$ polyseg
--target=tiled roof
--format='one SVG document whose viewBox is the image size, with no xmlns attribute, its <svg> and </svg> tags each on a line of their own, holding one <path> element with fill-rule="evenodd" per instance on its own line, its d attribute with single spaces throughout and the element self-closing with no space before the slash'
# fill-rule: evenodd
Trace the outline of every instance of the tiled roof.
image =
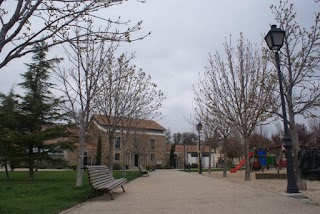
<svg viewBox="0 0 320 214">
<path fill-rule="evenodd" d="M 132 119 L 132 120 L 122 117 L 124 118 L 122 118 L 118 120 L 116 125 L 119 127 L 131 128 L 135 128 L 148 130 L 152 130 L 165 131 L 166 129 L 156 122 L 152 120 L 138 119 Z M 108 117 L 101 115 L 96 115 L 98 114 L 94 115 L 92 119 L 93 119 L 103 126 L 107 126 L 116 122 L 113 117 Z"/>
<path fill-rule="evenodd" d="M 198 152 L 198 145 L 186 145 L 185 147 L 185 151 L 188 152 Z M 184 152 L 184 145 L 176 145 L 175 150 L 175 152 Z M 209 146 L 205 146 L 201 145 L 201 151 L 204 152 L 209 152 Z"/>
</svg>

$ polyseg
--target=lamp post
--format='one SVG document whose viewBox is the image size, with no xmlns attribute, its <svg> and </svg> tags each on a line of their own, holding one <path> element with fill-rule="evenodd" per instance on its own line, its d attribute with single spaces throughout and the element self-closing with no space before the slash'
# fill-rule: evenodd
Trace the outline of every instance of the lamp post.
<svg viewBox="0 0 320 214">
<path fill-rule="evenodd" d="M 201 149 L 200 144 L 200 132 L 202 129 L 202 125 L 200 121 L 196 126 L 196 128 L 198 132 L 199 143 L 198 146 L 198 152 L 199 168 L 199 174 L 202 174 L 202 163 L 201 156 L 201 152 L 200 147 Z"/>
<path fill-rule="evenodd" d="M 282 79 L 283 77 L 280 68 L 280 62 L 279 51 L 283 45 L 285 35 L 285 31 L 281 29 L 276 27 L 276 25 L 272 25 L 270 30 L 266 36 L 265 39 L 270 50 L 274 51 L 278 74 L 280 93 L 282 109 L 283 116 L 284 130 L 283 144 L 286 150 L 285 154 L 287 162 L 287 193 L 300 193 L 296 183 L 295 173 L 293 164 L 292 147 L 292 143 L 289 131 L 288 124 L 284 94 L 283 89 L 283 83 Z"/>
</svg>

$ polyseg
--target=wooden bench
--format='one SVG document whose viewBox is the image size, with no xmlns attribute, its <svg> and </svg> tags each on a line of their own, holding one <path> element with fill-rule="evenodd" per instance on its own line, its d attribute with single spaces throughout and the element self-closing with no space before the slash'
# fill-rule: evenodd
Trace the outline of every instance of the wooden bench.
<svg viewBox="0 0 320 214">
<path fill-rule="evenodd" d="M 138 165 L 138 166 L 140 173 L 142 173 L 144 175 L 149 176 L 149 174 L 147 170 L 142 167 L 142 165 Z"/>
<path fill-rule="evenodd" d="M 88 199 L 92 192 L 93 193 L 103 193 L 107 192 L 111 195 L 111 200 L 114 200 L 113 195 L 112 197 L 111 191 L 120 187 L 124 190 L 122 191 L 125 192 L 123 185 L 128 181 L 124 178 L 118 179 L 114 179 L 109 169 L 106 165 L 99 165 L 97 166 L 86 166 L 85 168 L 87 169 L 89 177 L 89 182 L 92 189 L 91 193 L 87 197 Z"/>
</svg>

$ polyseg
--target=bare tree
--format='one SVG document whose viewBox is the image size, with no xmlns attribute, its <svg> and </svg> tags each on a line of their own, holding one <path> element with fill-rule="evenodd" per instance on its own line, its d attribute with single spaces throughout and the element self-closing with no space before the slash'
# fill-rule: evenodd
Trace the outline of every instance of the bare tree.
<svg viewBox="0 0 320 214">
<path fill-rule="evenodd" d="M 320 119 L 317 118 L 317 119 L 314 118 L 309 120 L 309 125 L 311 137 L 310 142 L 309 148 L 311 148 L 320 149 Z"/>
<path fill-rule="evenodd" d="M 99 91 L 101 87 L 98 83 L 98 81 L 102 76 L 107 68 L 117 46 L 109 43 L 108 39 L 101 38 L 97 44 L 96 40 L 96 36 L 88 34 L 85 41 L 83 41 L 78 38 L 75 42 L 71 41 L 65 48 L 65 52 L 69 62 L 72 65 L 69 67 L 57 65 L 55 71 L 57 78 L 62 84 L 61 90 L 66 98 L 68 102 L 65 102 L 64 110 L 67 112 L 77 126 L 79 138 L 79 145 L 80 143 L 77 169 L 77 178 L 76 185 L 81 187 L 83 178 L 83 166 L 85 143 L 85 137 L 93 110 L 92 101 Z M 83 35 L 83 30 L 92 29 L 92 23 L 89 23 L 87 29 L 75 28 L 75 35 Z"/>
<path fill-rule="evenodd" d="M 283 79 L 284 83 L 285 96 L 287 104 L 288 117 L 293 145 L 295 172 L 296 171 L 297 184 L 300 190 L 306 189 L 306 182 L 301 179 L 300 165 L 298 155 L 300 149 L 298 135 L 296 128 L 295 115 L 301 115 L 305 117 L 311 117 L 315 116 L 315 110 L 320 106 L 320 77 L 319 73 L 320 63 L 320 12 L 316 10 L 315 17 L 315 21 L 309 30 L 302 27 L 296 22 L 296 12 L 293 4 L 289 4 L 289 0 L 280 2 L 279 6 L 271 6 L 272 13 L 274 14 L 275 20 L 286 33 L 283 47 L 281 50 L 281 65 L 284 77 Z"/>
<path fill-rule="evenodd" d="M 231 40 L 229 43 L 225 42 L 226 61 L 222 60 L 220 54 L 217 52 L 209 58 L 209 66 L 206 67 L 204 73 L 199 75 L 199 90 L 195 92 L 198 102 L 204 103 L 217 118 L 219 118 L 231 127 L 240 133 L 243 139 L 246 161 L 245 180 L 250 180 L 249 145 L 248 139 L 256 127 L 261 124 L 265 123 L 269 116 L 266 111 L 271 105 L 273 97 L 272 98 L 275 83 L 274 78 L 267 69 L 267 64 L 265 58 L 262 58 L 258 49 L 253 47 L 249 42 L 245 40 L 241 33 L 236 49 L 232 48 Z"/>
<path fill-rule="evenodd" d="M 151 77 L 140 69 L 138 69 L 134 66 L 130 65 L 130 62 L 133 56 L 129 57 L 123 54 L 119 58 L 111 62 L 103 77 L 101 78 L 99 84 L 103 87 L 99 94 L 95 99 L 95 105 L 100 113 L 105 116 L 106 122 L 108 124 L 107 133 L 109 141 L 108 165 L 111 170 L 113 166 L 113 158 L 114 136 L 116 131 L 126 123 L 126 126 L 134 128 L 136 124 L 132 124 L 133 119 L 145 119 L 154 117 L 158 115 L 157 109 L 161 108 L 164 97 L 162 92 L 157 89 L 157 85 L 151 82 Z"/>
<path fill-rule="evenodd" d="M 202 98 L 201 99 L 202 94 L 196 94 L 201 97 L 194 98 L 197 106 L 195 109 L 197 117 L 200 118 L 199 120 L 203 122 L 204 127 L 203 131 L 205 139 L 206 144 L 208 144 L 210 148 L 210 150 L 214 147 L 215 149 L 218 145 L 218 141 L 222 142 L 222 149 L 223 151 L 227 151 L 227 150 L 223 148 L 226 146 L 228 138 L 231 133 L 230 125 L 221 120 L 223 119 L 216 117 L 211 111 L 210 113 L 210 109 L 206 103 L 203 103 Z M 226 152 L 222 155 L 224 155 L 224 164 L 223 177 L 227 177 L 227 154 Z M 209 167 L 208 173 L 211 173 L 211 153 L 210 151 L 209 161 L 210 162 Z"/>
<path fill-rule="evenodd" d="M 244 156 L 243 147 L 242 143 L 241 142 L 241 136 L 236 132 L 231 132 L 231 134 L 228 138 L 226 143 L 225 144 L 224 149 L 227 150 L 222 152 L 226 153 L 227 158 L 224 160 L 230 164 L 234 158 L 239 158 Z"/>
<path fill-rule="evenodd" d="M 116 20 L 112 20 L 99 15 L 98 11 L 106 9 L 123 3 L 123 0 L 110 0 L 112 1 L 92 0 L 83 1 L 75 0 L 24 0 L 8 1 L 0 0 L 0 51 L 1 55 L 0 64 L 0 69 L 6 65 L 12 60 L 21 57 L 34 51 L 34 45 L 40 42 L 44 41 L 48 44 L 48 48 L 63 43 L 78 40 L 79 37 L 85 40 L 89 31 L 81 31 L 81 34 L 74 34 L 69 30 L 76 26 L 81 26 L 81 23 L 85 22 L 89 19 L 97 21 L 102 21 L 107 24 L 112 24 L 120 26 L 126 26 L 124 30 L 114 28 L 106 32 L 101 29 L 92 30 L 89 34 L 99 34 L 104 33 L 105 37 L 111 41 L 115 38 L 119 41 L 135 41 L 143 38 L 145 36 L 134 38 L 130 35 L 139 30 L 142 23 L 141 21 L 131 27 L 127 27 L 129 21 L 123 21 L 119 18 Z"/>
</svg>

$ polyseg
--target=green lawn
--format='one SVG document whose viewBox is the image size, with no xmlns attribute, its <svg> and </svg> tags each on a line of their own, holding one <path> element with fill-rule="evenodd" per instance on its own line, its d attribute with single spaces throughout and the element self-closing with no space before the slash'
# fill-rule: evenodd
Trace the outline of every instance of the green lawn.
<svg viewBox="0 0 320 214">
<path fill-rule="evenodd" d="M 28 181 L 28 172 L 10 172 L 10 181 L 6 180 L 5 172 L 0 172 L 0 214 L 49 214 L 57 213 L 84 201 L 90 192 L 91 190 L 88 181 L 88 177 L 86 171 L 84 174 L 83 187 L 75 187 L 76 175 L 76 171 L 41 171 L 36 173 L 36 178 L 34 182 Z M 127 179 L 130 181 L 140 176 L 140 172 L 135 172 L 127 171 Z M 114 177 L 117 178 L 121 177 L 121 171 L 114 171 Z"/>
</svg>

